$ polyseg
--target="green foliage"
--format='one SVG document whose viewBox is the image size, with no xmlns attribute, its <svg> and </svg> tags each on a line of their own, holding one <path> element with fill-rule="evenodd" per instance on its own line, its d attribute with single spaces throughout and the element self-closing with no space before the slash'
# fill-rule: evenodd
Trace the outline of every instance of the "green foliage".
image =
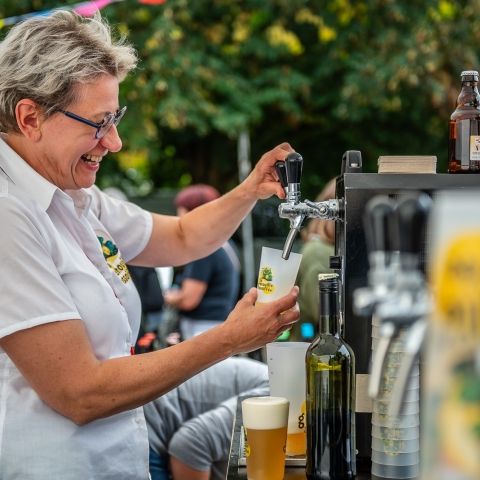
<svg viewBox="0 0 480 480">
<path fill-rule="evenodd" d="M 236 136 L 246 128 L 251 134 L 253 160 L 280 141 L 289 141 L 305 158 L 302 192 L 312 199 L 327 180 L 339 172 L 341 155 L 348 149 L 362 150 L 366 171 L 375 171 L 379 154 L 435 154 L 439 160 L 439 171 L 446 170 L 447 124 L 459 90 L 460 70 L 478 68 L 479 16 L 480 1 L 476 0 L 413 0 L 406 2 L 391 0 L 169 0 L 160 6 L 142 5 L 134 0 L 125 0 L 106 7 L 102 12 L 137 47 L 141 61 L 138 70 L 122 83 L 121 94 L 129 109 L 119 129 L 124 141 L 124 153 L 115 156 L 117 162 L 102 166 L 101 184 L 119 184 L 138 193 L 162 186 L 175 187 L 198 181 L 213 183 L 223 192 L 237 183 Z M 0 13 L 6 16 L 57 6 L 54 1 L 2 1 Z"/>
</svg>

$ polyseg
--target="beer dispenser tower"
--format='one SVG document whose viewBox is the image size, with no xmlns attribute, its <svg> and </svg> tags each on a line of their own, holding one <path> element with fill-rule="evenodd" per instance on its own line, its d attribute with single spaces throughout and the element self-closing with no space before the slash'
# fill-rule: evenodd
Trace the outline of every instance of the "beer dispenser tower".
<svg viewBox="0 0 480 480">
<path fill-rule="evenodd" d="M 369 285 L 368 274 L 369 270 L 368 255 L 364 229 L 364 218 L 365 208 L 369 200 L 378 195 L 385 195 L 393 199 L 410 192 L 423 192 L 432 197 L 437 190 L 451 190 L 480 187 L 480 175 L 448 174 L 390 174 L 362 173 L 362 156 L 360 151 L 350 150 L 345 152 L 342 159 L 341 172 L 336 181 L 336 199 L 323 202 L 301 201 L 300 184 L 303 166 L 303 158 L 297 153 L 292 153 L 287 156 L 286 161 L 277 163 L 277 171 L 287 195 L 286 200 L 278 206 L 279 216 L 290 221 L 290 230 L 283 249 L 283 257 L 287 259 L 295 238 L 306 218 L 322 218 L 336 221 L 335 255 L 330 258 L 330 267 L 338 272 L 341 280 L 341 308 L 343 319 L 344 338 L 354 351 L 356 359 L 356 427 L 357 467 L 358 472 L 371 472 L 371 436 L 372 402 L 368 391 L 370 374 L 371 350 L 371 318 L 359 314 L 354 307 L 354 295 L 356 290 Z M 417 258 L 421 266 L 425 260 L 425 247 L 429 242 L 427 237 L 422 240 Z M 414 326 L 419 326 L 422 322 L 414 322 Z"/>
</svg>

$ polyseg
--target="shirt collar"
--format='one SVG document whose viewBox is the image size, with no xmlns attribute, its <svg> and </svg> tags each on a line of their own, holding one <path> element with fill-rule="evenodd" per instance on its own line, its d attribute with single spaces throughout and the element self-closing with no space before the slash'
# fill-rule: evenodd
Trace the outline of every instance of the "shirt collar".
<svg viewBox="0 0 480 480">
<path fill-rule="evenodd" d="M 7 144 L 4 139 L 0 135 L 0 166 L 9 179 L 19 188 L 28 193 L 30 197 L 37 201 L 41 208 L 46 211 L 49 207 L 55 194 L 62 196 L 64 195 L 70 197 L 74 202 L 77 213 L 87 213 L 91 203 L 91 195 L 84 190 L 64 192 L 42 176 L 34 169 Z"/>
</svg>

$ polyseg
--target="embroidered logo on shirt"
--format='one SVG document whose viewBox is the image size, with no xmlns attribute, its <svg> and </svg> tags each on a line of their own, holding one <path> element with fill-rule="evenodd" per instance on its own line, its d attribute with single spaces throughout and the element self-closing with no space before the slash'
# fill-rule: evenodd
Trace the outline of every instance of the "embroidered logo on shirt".
<svg viewBox="0 0 480 480">
<path fill-rule="evenodd" d="M 124 260 L 120 255 L 119 251 L 116 245 L 110 240 L 101 235 L 96 235 L 101 245 L 104 257 L 108 265 L 113 272 L 119 277 L 121 281 L 125 284 L 129 282 L 131 278 L 128 268 Z"/>
</svg>

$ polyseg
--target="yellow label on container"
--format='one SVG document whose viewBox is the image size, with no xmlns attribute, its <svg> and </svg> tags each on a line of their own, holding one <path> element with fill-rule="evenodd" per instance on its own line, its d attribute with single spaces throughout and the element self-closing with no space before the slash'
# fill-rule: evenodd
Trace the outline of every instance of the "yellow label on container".
<svg viewBox="0 0 480 480">
<path fill-rule="evenodd" d="M 304 431 L 304 430 L 306 426 L 306 401 L 304 400 L 301 405 L 300 412 L 300 414 L 298 418 L 298 427 L 299 429 Z"/>
<path fill-rule="evenodd" d="M 444 252 L 437 260 L 433 275 L 433 286 L 436 299 L 437 314 L 433 314 L 433 320 L 445 324 L 441 327 L 450 329 L 459 335 L 464 335 L 471 339 L 480 339 L 480 231 L 464 232 L 452 240 Z"/>
<path fill-rule="evenodd" d="M 451 372 L 449 384 L 442 402 L 439 408 L 438 416 L 439 426 L 441 430 L 440 446 L 444 461 L 448 462 L 451 468 L 471 477 L 462 478 L 480 478 L 480 392 L 478 386 L 479 377 L 475 369 L 474 358 L 458 363 Z"/>
<path fill-rule="evenodd" d="M 470 136 L 470 160 L 480 160 L 480 136 L 477 136 L 474 135 Z"/>
<path fill-rule="evenodd" d="M 248 443 L 247 436 L 247 431 L 246 427 L 243 427 L 244 439 L 244 451 L 245 457 L 249 457 L 251 453 L 251 449 Z"/>
<path fill-rule="evenodd" d="M 271 267 L 265 266 L 260 269 L 260 272 L 257 287 L 260 290 L 265 294 L 268 295 L 272 294 L 275 290 L 275 285 L 272 283 L 273 279 L 273 272 Z"/>
</svg>

